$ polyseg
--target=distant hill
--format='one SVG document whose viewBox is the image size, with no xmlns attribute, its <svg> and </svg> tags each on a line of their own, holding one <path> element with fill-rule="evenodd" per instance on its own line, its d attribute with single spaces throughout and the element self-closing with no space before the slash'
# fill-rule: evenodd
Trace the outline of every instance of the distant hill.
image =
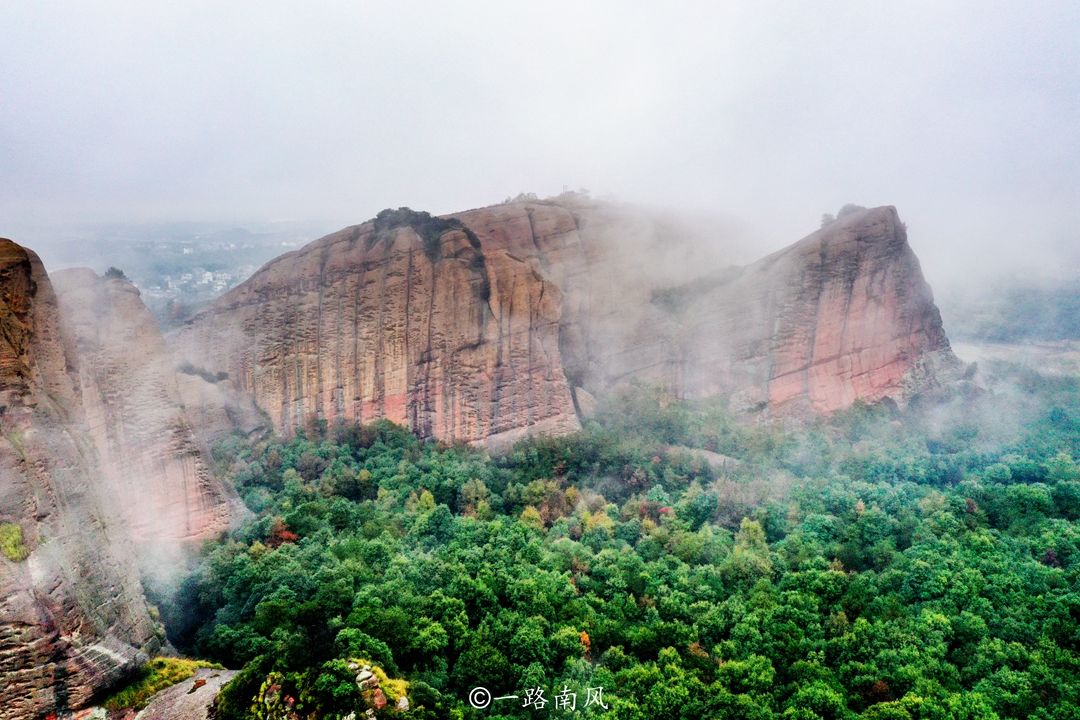
<svg viewBox="0 0 1080 720">
<path fill-rule="evenodd" d="M 947 327 L 952 338 L 965 340 L 1001 343 L 1039 340 L 1043 341 L 1080 340 L 1080 276 L 1074 278 L 1037 283 L 1020 278 L 1003 278 L 979 289 L 955 294 L 942 304 L 947 307 Z"/>
</svg>

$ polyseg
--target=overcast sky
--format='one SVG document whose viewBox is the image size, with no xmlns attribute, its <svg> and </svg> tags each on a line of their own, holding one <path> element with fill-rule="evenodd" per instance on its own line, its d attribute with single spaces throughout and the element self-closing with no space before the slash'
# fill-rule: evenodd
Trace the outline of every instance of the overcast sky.
<svg viewBox="0 0 1080 720">
<path fill-rule="evenodd" d="M 567 186 L 632 201 L 722 215 L 735 221 L 746 239 L 770 250 L 798 239 L 844 203 L 897 205 L 932 281 L 972 264 L 974 276 L 998 267 L 1073 267 L 1080 254 L 1080 2 L 784 2 L 706 3 L 616 2 L 261 2 L 242 3 L 12 2 L 0 4 L 0 229 L 73 222 L 324 220 L 342 224 L 362 221 L 383 207 L 404 205 L 441 213 L 489 204 L 523 191 L 554 195 Z"/>
</svg>

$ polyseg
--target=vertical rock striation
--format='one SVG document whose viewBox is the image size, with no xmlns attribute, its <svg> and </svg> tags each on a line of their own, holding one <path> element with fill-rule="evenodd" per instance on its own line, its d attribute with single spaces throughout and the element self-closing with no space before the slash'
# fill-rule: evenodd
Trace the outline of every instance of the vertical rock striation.
<svg viewBox="0 0 1080 720">
<path fill-rule="evenodd" d="M 787 414 L 828 413 L 851 405 L 856 399 L 872 403 L 888 398 L 900 403 L 957 376 L 961 368 L 950 347 L 937 309 L 894 207 L 856 210 L 791 246 L 747 266 L 719 269 L 676 283 L 639 278 L 632 321 L 625 323 L 610 305 L 610 295 L 593 296 L 593 306 L 582 310 L 579 356 L 586 356 L 584 385 L 596 393 L 625 378 L 652 378 L 684 397 L 730 396 L 737 408 Z M 601 231 L 597 245 L 609 244 L 611 233 Z"/>
<path fill-rule="evenodd" d="M 405 211 L 393 227 L 380 220 L 342 230 L 272 262 L 192 320 L 172 338 L 180 353 L 209 372 L 226 372 L 237 389 L 250 394 L 283 434 L 311 421 L 392 419 L 423 436 L 452 441 L 507 442 L 530 432 L 567 432 L 578 427 L 577 407 L 629 380 L 659 381 L 683 397 L 730 395 L 738 407 L 780 413 L 834 411 L 858 399 L 902 401 L 950 376 L 957 368 L 930 293 L 893 207 L 856 211 L 788 248 L 741 269 L 703 261 L 685 238 L 641 213 L 571 197 L 553 201 L 506 204 L 413 223 Z"/>
<path fill-rule="evenodd" d="M 211 473 L 181 403 L 176 370 L 154 318 L 142 302 L 138 290 L 124 278 L 100 278 L 90 269 L 73 269 L 53 273 L 64 334 L 73 343 L 78 362 L 75 378 L 88 433 L 94 441 L 107 488 L 117 497 L 126 499 L 121 505 L 127 527 L 136 543 L 168 549 L 181 547 L 177 541 L 195 541 L 215 536 L 228 529 L 233 508 L 224 488 Z"/>
<path fill-rule="evenodd" d="M 71 346 L 63 339 L 55 294 L 37 256 L 9 241 L 0 239 L 0 523 L 19 529 L 24 547 L 15 557 L 0 556 L 0 696 L 0 718 L 26 718 L 86 703 L 94 692 L 145 660 L 161 641 L 142 595 L 132 544 L 98 480 L 102 476 L 91 439 L 80 430 L 76 363 Z"/>
<path fill-rule="evenodd" d="M 529 430 L 568 431 L 579 427 L 559 357 L 560 291 L 544 277 L 534 249 L 531 257 L 516 245 L 527 240 L 527 220 L 522 212 L 523 228 L 449 229 L 427 241 L 409 224 L 378 230 L 371 223 L 345 229 L 271 262 L 249 281 L 224 296 L 176 336 L 177 343 L 188 362 L 226 373 L 239 388 L 252 394 L 278 430 L 287 433 L 312 419 L 368 421 L 382 417 L 410 427 L 424 436 L 469 441 L 495 436 L 512 437 Z"/>
</svg>

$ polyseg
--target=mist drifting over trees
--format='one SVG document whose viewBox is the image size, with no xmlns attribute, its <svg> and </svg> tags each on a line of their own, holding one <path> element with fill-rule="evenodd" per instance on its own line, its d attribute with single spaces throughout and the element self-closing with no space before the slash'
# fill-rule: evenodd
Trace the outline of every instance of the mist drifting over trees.
<svg viewBox="0 0 1080 720">
<path fill-rule="evenodd" d="M 1006 2 L 651 3 L 221 3 L 140 4 L 111 0 L 0 5 L 0 720 L 466 720 L 527 718 L 829 720 L 1073 720 L 1080 711 L 1080 5 Z"/>
</svg>

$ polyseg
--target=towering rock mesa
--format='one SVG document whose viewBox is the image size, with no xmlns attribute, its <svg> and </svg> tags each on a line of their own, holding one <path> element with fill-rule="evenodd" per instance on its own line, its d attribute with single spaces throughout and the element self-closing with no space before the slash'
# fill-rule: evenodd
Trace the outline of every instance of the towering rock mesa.
<svg viewBox="0 0 1080 720">
<path fill-rule="evenodd" d="M 250 394 L 284 435 L 307 422 L 388 418 L 424 436 L 450 441 L 502 443 L 532 432 L 567 432 L 579 427 L 578 411 L 598 396 L 634 378 L 659 382 L 681 397 L 730 396 L 737 408 L 775 413 L 831 412 L 859 399 L 904 401 L 954 373 L 958 367 L 902 223 L 892 207 L 855 211 L 782 251 L 742 268 L 703 262 L 684 238 L 637 212 L 569 197 L 554 201 L 511 203 L 438 218 L 405 210 L 383 212 L 375 221 L 344 229 L 275 260 L 196 317 L 172 338 L 181 354 L 211 372 L 226 372 L 237 389 Z"/>
</svg>

